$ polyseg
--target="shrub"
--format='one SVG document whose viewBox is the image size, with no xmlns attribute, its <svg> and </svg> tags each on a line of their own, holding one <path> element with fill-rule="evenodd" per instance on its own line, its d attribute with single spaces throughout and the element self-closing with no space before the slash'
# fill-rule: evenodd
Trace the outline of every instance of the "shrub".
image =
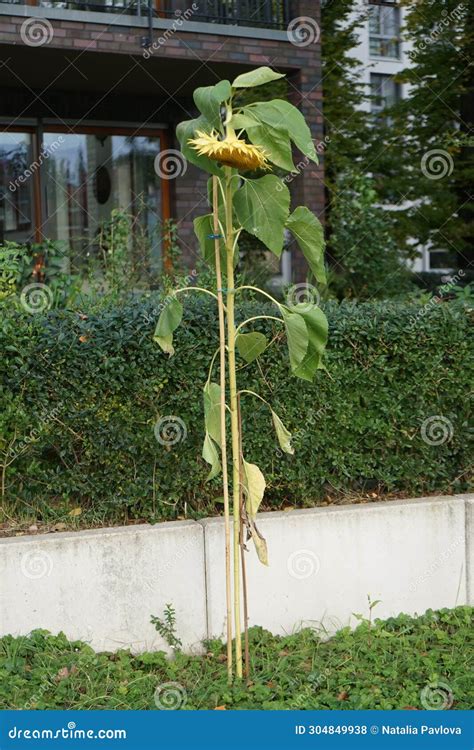
<svg viewBox="0 0 474 750">
<path fill-rule="evenodd" d="M 201 457 L 203 411 L 201 393 L 207 376 L 208 352 L 215 341 L 214 304 L 188 299 L 184 321 L 176 336 L 176 355 L 170 361 L 152 341 L 161 298 L 154 296 L 97 312 L 57 310 L 31 316 L 15 309 L 3 317 L 0 346 L 7 355 L 3 361 L 0 430 L 4 488 L 10 513 L 25 510 L 44 520 L 57 519 L 80 507 L 87 522 L 123 521 L 127 518 L 171 518 L 219 511 L 219 482 L 204 483 L 208 470 Z M 291 379 L 285 344 L 279 327 L 266 322 L 260 329 L 275 339 L 258 366 L 240 363 L 242 388 L 258 389 L 272 404 L 294 436 L 295 456 L 281 454 L 273 437 L 268 410 L 243 397 L 243 413 L 247 438 L 247 454 L 261 466 L 267 478 L 266 508 L 279 508 L 286 504 L 313 505 L 331 495 L 379 489 L 417 494 L 434 491 L 459 491 L 466 488 L 468 406 L 466 396 L 473 372 L 469 368 L 469 309 L 459 301 L 433 305 L 390 303 L 330 303 L 325 306 L 331 327 L 325 367 L 311 384 Z M 174 445 L 159 444 L 153 431 L 159 417 L 179 417 L 176 435 L 162 430 L 163 442 L 178 437 Z M 240 314 L 262 314 L 264 306 L 249 301 Z M 425 423 L 429 417 L 442 418 L 440 427 L 448 438 L 436 446 L 441 434 L 432 432 L 439 421 Z"/>
</svg>

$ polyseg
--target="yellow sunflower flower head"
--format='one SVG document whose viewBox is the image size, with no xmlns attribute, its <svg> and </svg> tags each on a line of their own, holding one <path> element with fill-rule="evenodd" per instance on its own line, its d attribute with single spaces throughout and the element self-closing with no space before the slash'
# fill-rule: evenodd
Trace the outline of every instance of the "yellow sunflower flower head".
<svg viewBox="0 0 474 750">
<path fill-rule="evenodd" d="M 210 159 L 231 167 L 243 170 L 270 169 L 270 166 L 266 158 L 266 152 L 261 147 L 249 144 L 232 133 L 228 133 L 225 139 L 219 141 L 217 132 L 213 131 L 209 134 L 202 131 L 196 131 L 197 137 L 189 140 L 189 145 L 197 151 L 200 156 L 206 156 Z"/>
</svg>

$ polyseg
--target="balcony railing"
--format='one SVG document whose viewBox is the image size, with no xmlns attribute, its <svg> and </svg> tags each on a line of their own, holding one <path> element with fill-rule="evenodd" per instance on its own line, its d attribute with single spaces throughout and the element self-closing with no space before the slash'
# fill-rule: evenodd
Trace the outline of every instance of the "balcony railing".
<svg viewBox="0 0 474 750">
<path fill-rule="evenodd" d="M 286 29 L 291 19 L 297 15 L 293 0 L 129 0 L 35 0 L 0 0 L 1 4 L 37 5 L 46 9 L 51 8 L 112 13 L 123 13 L 141 16 L 146 16 L 151 12 L 156 17 L 173 20 L 184 14 L 186 19 L 192 21 L 231 25 L 247 26 L 274 29 Z"/>
</svg>

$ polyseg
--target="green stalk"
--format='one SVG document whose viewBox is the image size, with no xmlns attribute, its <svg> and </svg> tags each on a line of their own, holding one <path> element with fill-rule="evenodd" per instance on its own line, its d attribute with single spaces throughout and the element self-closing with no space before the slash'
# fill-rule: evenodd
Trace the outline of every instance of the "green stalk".
<svg viewBox="0 0 474 750">
<path fill-rule="evenodd" d="M 219 330 L 220 378 L 221 400 L 220 404 L 221 410 L 220 418 L 221 432 L 221 455 L 223 486 L 225 537 L 225 561 L 226 585 L 227 639 L 227 669 L 229 685 L 232 681 L 233 666 L 232 651 L 232 603 L 231 580 L 231 555 L 230 532 L 230 510 L 227 461 L 226 426 L 226 357 L 225 324 L 220 253 L 220 240 L 216 238 L 219 233 L 218 200 L 218 178 L 214 175 L 213 180 L 213 227 L 215 238 L 215 256 L 217 291 L 219 323 Z"/>
<path fill-rule="evenodd" d="M 234 264 L 233 259 L 234 251 L 232 218 L 233 214 L 231 178 L 232 180 L 232 171 L 230 167 L 225 167 L 225 195 L 226 229 L 227 292 L 227 335 L 231 425 L 232 448 L 233 484 L 233 556 L 234 578 L 234 608 L 236 677 L 242 679 L 242 652 L 240 608 L 241 604 L 240 575 L 240 452 L 239 420 L 238 411 L 236 375 L 235 348 L 236 332 L 234 306 L 235 301 L 234 278 Z"/>
</svg>

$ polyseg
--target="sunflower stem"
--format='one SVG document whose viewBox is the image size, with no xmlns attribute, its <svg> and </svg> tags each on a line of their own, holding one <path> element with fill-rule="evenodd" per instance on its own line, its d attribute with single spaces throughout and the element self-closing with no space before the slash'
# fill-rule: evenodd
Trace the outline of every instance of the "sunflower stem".
<svg viewBox="0 0 474 750">
<path fill-rule="evenodd" d="M 230 402 L 231 420 L 233 483 L 233 549 L 235 648 L 236 678 L 242 679 L 242 651 L 240 610 L 241 606 L 240 571 L 240 443 L 239 421 L 238 410 L 236 376 L 235 345 L 236 331 L 234 305 L 235 301 L 234 284 L 234 266 L 233 257 L 234 253 L 233 230 L 233 202 L 231 181 L 232 177 L 232 171 L 231 167 L 225 167 L 225 198 L 226 232 L 227 288 L 227 334 Z"/>
<path fill-rule="evenodd" d="M 220 381 L 220 414 L 221 436 L 221 454 L 224 509 L 225 543 L 225 562 L 227 630 L 227 672 L 229 685 L 231 684 L 233 671 L 232 638 L 232 602 L 231 577 L 230 511 L 227 459 L 226 428 L 226 343 L 224 307 L 222 288 L 222 278 L 220 252 L 220 240 L 215 238 L 215 258 L 219 327 Z M 218 198 L 218 178 L 213 175 L 213 212 L 214 234 L 219 235 Z"/>
</svg>

